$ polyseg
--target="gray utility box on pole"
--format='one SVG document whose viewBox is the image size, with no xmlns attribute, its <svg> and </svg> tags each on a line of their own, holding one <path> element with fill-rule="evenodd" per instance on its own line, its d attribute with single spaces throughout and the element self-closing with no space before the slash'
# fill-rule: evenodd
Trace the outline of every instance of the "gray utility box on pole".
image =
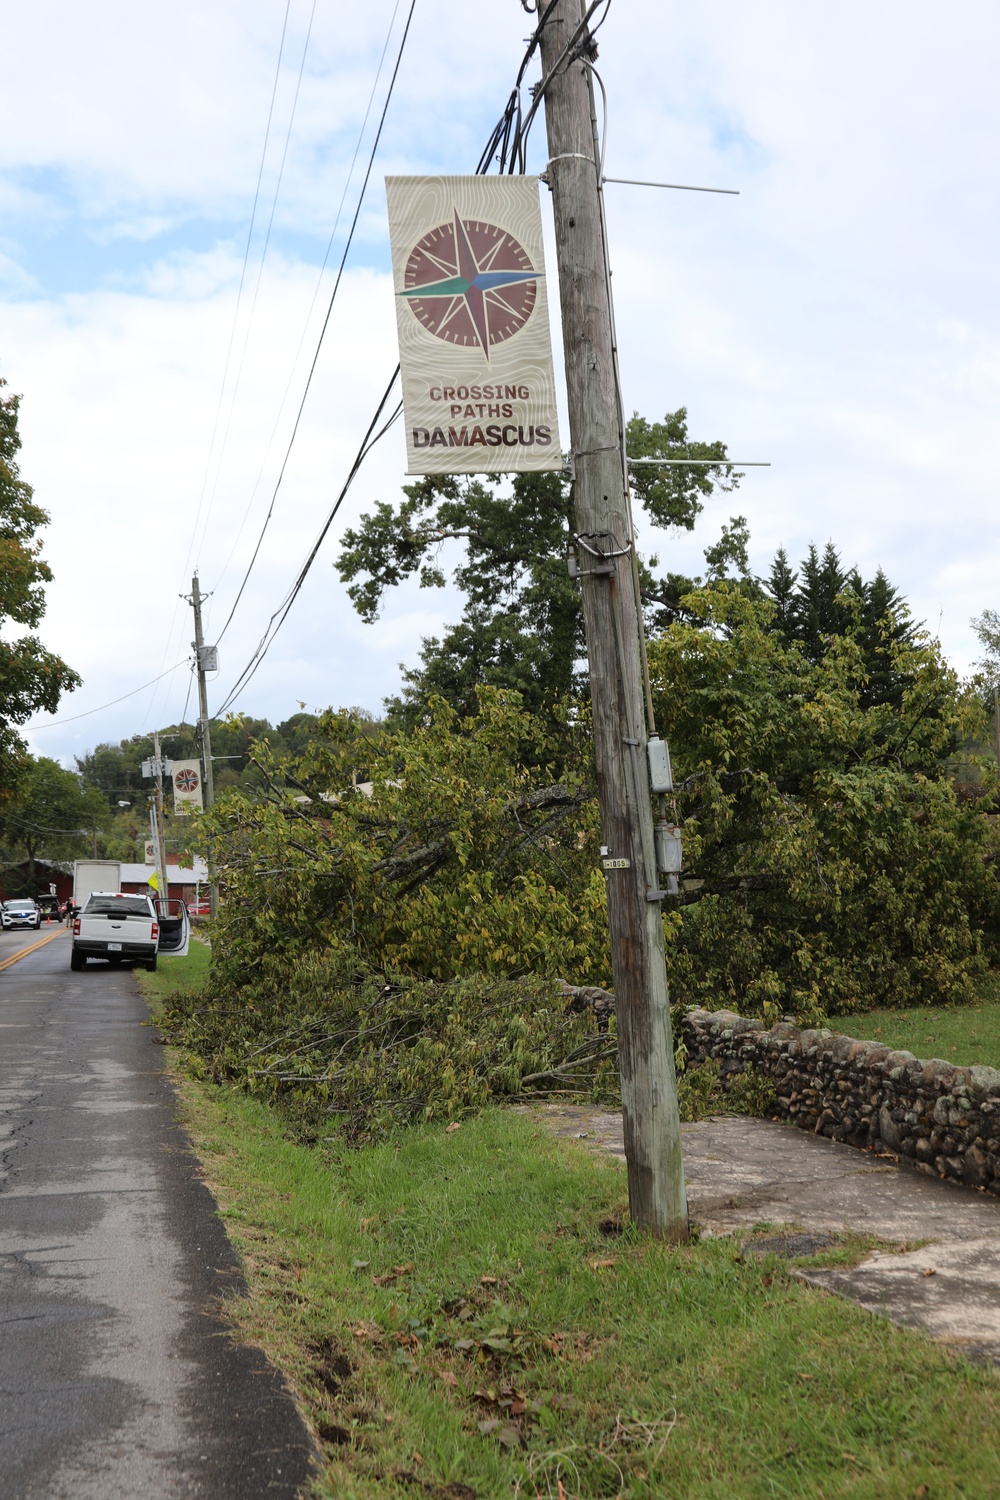
<svg viewBox="0 0 1000 1500">
<path fill-rule="evenodd" d="M 154 757 L 141 762 L 141 775 L 147 779 L 154 779 L 158 777 L 171 776 L 173 772 L 173 761 L 165 758 L 158 759 Z"/>
<path fill-rule="evenodd" d="M 652 735 L 647 742 L 647 755 L 649 766 L 651 792 L 658 795 L 667 794 L 673 791 L 672 772 L 668 744 L 658 736 Z"/>
</svg>

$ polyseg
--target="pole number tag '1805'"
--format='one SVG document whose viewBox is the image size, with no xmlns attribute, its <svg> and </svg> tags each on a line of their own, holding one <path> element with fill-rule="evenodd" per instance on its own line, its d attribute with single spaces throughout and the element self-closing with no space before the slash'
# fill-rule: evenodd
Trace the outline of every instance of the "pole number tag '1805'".
<svg viewBox="0 0 1000 1500">
<path fill-rule="evenodd" d="M 625 858 L 603 858 L 602 865 L 604 870 L 627 869 L 631 867 L 631 863 L 629 859 Z"/>
</svg>

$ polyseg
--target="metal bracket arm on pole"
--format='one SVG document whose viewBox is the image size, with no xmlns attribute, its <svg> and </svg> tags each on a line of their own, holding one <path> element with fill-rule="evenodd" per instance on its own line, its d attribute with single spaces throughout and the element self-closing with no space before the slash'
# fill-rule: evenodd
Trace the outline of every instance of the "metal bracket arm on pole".
<svg viewBox="0 0 1000 1500">
<path fill-rule="evenodd" d="M 630 466 L 640 465 L 657 466 L 665 466 L 669 465 L 688 466 L 697 465 L 701 466 L 758 467 L 771 467 L 771 461 L 744 461 L 727 458 L 634 458 L 629 456 L 627 460 Z"/>
<path fill-rule="evenodd" d="M 722 195 L 740 195 L 740 190 L 736 190 L 662 182 L 628 179 L 604 176 L 601 183 L 611 183 L 625 185 L 630 185 L 687 191 L 704 192 Z"/>
</svg>

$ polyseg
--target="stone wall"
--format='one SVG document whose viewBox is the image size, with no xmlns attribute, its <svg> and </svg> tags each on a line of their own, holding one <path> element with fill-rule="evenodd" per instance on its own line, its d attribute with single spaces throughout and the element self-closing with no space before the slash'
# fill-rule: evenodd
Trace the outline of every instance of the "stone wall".
<svg viewBox="0 0 1000 1500">
<path fill-rule="evenodd" d="M 822 1029 L 802 1030 L 786 1021 L 767 1030 L 761 1022 L 728 1012 L 693 1011 L 686 1016 L 684 1037 L 689 1066 L 712 1058 L 720 1060 L 722 1079 L 751 1065 L 774 1083 L 775 1101 L 768 1113 L 803 1128 L 863 1149 L 886 1150 L 897 1154 L 921 1171 L 1000 1195 L 1000 1072 L 986 1066 L 960 1067 L 940 1060 L 920 1061 L 910 1053 Z"/>
</svg>

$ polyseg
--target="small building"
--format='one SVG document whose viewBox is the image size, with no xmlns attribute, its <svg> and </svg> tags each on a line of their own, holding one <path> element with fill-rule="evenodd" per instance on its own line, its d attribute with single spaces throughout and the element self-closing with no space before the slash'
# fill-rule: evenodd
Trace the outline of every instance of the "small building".
<svg viewBox="0 0 1000 1500">
<path fill-rule="evenodd" d="M 208 876 L 207 864 L 199 857 L 194 857 L 190 866 L 185 866 L 172 862 L 168 855 L 167 861 L 168 897 L 190 903 L 196 901 L 207 888 Z M 145 894 L 149 891 L 149 881 L 156 873 L 156 865 L 123 862 L 121 868 L 121 888 L 124 893 Z"/>
<path fill-rule="evenodd" d="M 4 867 L 0 872 L 0 901 L 30 896 L 54 895 L 60 904 L 72 898 L 73 886 L 73 866 L 71 862 L 53 862 L 35 858 L 33 880 L 30 871 L 29 861 L 25 860 Z"/>
</svg>

